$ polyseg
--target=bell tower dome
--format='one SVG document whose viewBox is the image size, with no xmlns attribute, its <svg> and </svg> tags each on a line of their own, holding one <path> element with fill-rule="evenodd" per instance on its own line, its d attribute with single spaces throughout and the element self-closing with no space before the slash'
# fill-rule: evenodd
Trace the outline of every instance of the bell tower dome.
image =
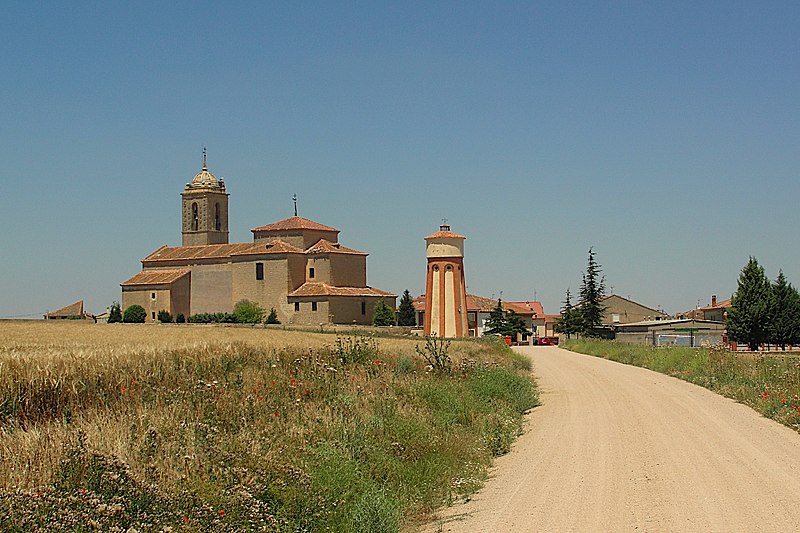
<svg viewBox="0 0 800 533">
<path fill-rule="evenodd" d="M 461 337 L 469 335 L 467 316 L 466 288 L 463 262 L 465 237 L 451 231 L 446 222 L 440 226 L 441 230 L 425 238 L 426 242 L 427 269 L 424 328 L 424 335 L 444 337 Z"/>
<path fill-rule="evenodd" d="M 228 213 L 228 202 L 229 194 L 225 191 L 224 179 L 218 179 L 208 170 L 205 146 L 203 152 L 203 164 L 202 169 L 185 188 L 181 194 L 182 198 L 182 246 L 190 246 L 216 244 L 227 244 L 229 240 Z"/>
</svg>

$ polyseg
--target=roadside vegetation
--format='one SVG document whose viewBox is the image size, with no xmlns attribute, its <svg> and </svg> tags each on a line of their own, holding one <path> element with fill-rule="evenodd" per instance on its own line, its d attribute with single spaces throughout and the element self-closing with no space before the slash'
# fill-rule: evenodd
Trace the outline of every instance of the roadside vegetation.
<svg viewBox="0 0 800 533">
<path fill-rule="evenodd" d="M 650 369 L 700 385 L 724 396 L 751 407 L 765 416 L 800 431 L 800 353 L 733 352 L 719 348 L 695 348 L 639 346 L 595 339 L 565 340 L 563 347 L 573 351 Z"/>
<path fill-rule="evenodd" d="M 215 326 L 6 323 L 0 331 L 0 531 L 98 530 L 123 531 L 397 531 L 440 506 L 480 488 L 493 457 L 506 453 L 521 430 L 521 414 L 538 403 L 527 361 L 496 342 L 426 343 L 424 339 L 358 336 Z M 447 361 L 435 367 L 428 361 Z"/>
</svg>

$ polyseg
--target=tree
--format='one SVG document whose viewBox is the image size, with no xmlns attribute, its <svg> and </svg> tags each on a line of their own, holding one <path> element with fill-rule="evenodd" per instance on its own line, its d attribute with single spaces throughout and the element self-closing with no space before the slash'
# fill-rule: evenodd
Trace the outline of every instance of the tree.
<svg viewBox="0 0 800 533">
<path fill-rule="evenodd" d="M 159 322 L 164 323 L 170 323 L 174 320 L 168 310 L 160 310 L 157 315 L 157 318 Z"/>
<path fill-rule="evenodd" d="M 555 332 L 566 334 L 568 339 L 574 334 L 583 330 L 582 319 L 582 315 L 579 309 L 572 306 L 570 289 L 567 287 L 565 298 L 564 305 L 561 311 L 561 316 L 555 325 Z"/>
<path fill-rule="evenodd" d="M 416 326 L 416 314 L 410 294 L 409 290 L 405 290 L 399 304 L 398 311 L 398 326 Z"/>
<path fill-rule="evenodd" d="M 381 298 L 375 305 L 372 324 L 375 326 L 389 326 L 395 324 L 395 312 L 387 305 L 385 301 Z"/>
<path fill-rule="evenodd" d="M 260 323 L 264 319 L 265 311 L 259 304 L 243 299 L 236 303 L 233 313 L 236 319 L 236 322 L 246 324 L 253 324 Z"/>
<path fill-rule="evenodd" d="M 122 314 L 119 302 L 114 301 L 111 306 L 109 312 L 108 323 L 121 323 L 123 320 Z"/>
<path fill-rule="evenodd" d="M 584 275 L 580 291 L 580 298 L 579 307 L 582 320 L 581 328 L 583 335 L 592 336 L 595 329 L 601 325 L 604 312 L 606 308 L 601 302 L 605 295 L 605 278 L 600 275 L 602 271 L 600 266 L 596 261 L 594 256 L 593 247 L 588 250 L 588 262 L 586 271 Z"/>
<path fill-rule="evenodd" d="M 511 310 L 507 313 L 506 322 L 506 328 L 505 335 L 516 339 L 517 334 L 525 334 L 529 331 L 525 323 L 524 319 L 513 310 Z"/>
<path fill-rule="evenodd" d="M 486 321 L 485 326 L 484 335 L 506 335 L 507 327 L 507 319 L 506 314 L 503 308 L 501 299 L 498 299 L 496 307 L 490 312 L 490 316 Z"/>
<path fill-rule="evenodd" d="M 125 309 L 122 322 L 127 323 L 144 323 L 146 316 L 146 312 L 142 305 L 134 304 Z"/>
<path fill-rule="evenodd" d="M 278 318 L 276 310 L 273 306 L 265 321 L 266 324 L 281 324 L 280 320 Z"/>
<path fill-rule="evenodd" d="M 772 288 L 772 302 L 770 329 L 770 341 L 780 346 L 784 351 L 787 344 L 795 345 L 800 339 L 800 294 L 786 279 L 782 271 L 779 271 L 778 277 Z"/>
<path fill-rule="evenodd" d="M 747 343 L 750 351 L 756 351 L 760 344 L 769 341 L 771 297 L 771 285 L 762 268 L 755 258 L 751 256 L 748 262 L 742 270 L 739 277 L 737 290 L 732 299 L 727 319 L 727 327 L 730 338 L 735 341 Z"/>
<path fill-rule="evenodd" d="M 186 321 L 185 315 L 183 313 L 179 313 L 176 318 L 176 323 L 181 324 L 185 323 Z"/>
</svg>

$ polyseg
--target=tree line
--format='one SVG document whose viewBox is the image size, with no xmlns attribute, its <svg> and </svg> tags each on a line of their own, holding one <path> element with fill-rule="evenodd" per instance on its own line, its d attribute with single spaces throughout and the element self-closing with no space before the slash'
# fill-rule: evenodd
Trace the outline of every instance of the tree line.
<svg viewBox="0 0 800 533">
<path fill-rule="evenodd" d="M 787 345 L 800 345 L 800 293 L 785 277 L 781 269 L 774 283 L 770 281 L 756 259 L 751 256 L 739 276 L 737 289 L 732 298 L 726 319 L 726 324 L 730 340 L 746 343 L 751 351 L 756 351 L 760 345 L 768 343 L 780 346 L 784 351 Z"/>
</svg>

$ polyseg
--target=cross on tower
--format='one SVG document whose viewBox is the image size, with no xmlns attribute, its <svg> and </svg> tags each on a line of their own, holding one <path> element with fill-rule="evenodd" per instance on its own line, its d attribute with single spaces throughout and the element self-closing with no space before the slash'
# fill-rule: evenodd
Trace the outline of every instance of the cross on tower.
<svg viewBox="0 0 800 533">
<path fill-rule="evenodd" d="M 293 195 L 294 211 L 294 215 L 295 217 L 298 216 L 297 207 L 297 195 L 295 194 Z"/>
</svg>

